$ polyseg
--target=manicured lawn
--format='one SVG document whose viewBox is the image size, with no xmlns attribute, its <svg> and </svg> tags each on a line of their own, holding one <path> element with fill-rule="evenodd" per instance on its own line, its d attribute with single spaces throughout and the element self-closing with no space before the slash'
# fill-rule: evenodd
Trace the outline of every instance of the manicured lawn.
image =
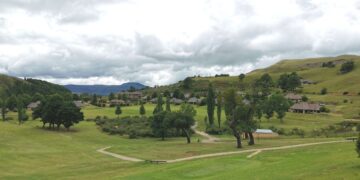
<svg viewBox="0 0 360 180">
<path fill-rule="evenodd" d="M 355 179 L 359 176 L 360 162 L 355 153 L 353 143 L 346 143 L 314 146 L 303 148 L 267 152 L 263 152 L 251 159 L 245 158 L 246 154 L 195 160 L 186 162 L 158 165 L 143 163 L 135 163 L 123 161 L 96 152 L 97 149 L 108 146 L 115 146 L 111 150 L 143 158 L 155 156 L 162 157 L 172 157 L 189 156 L 190 149 L 197 154 L 219 151 L 234 151 L 234 141 L 210 145 L 195 143 L 187 146 L 182 138 L 171 139 L 164 142 L 154 139 L 148 139 L 132 140 L 117 136 L 112 136 L 102 133 L 94 126 L 93 122 L 83 122 L 75 127 L 71 132 L 57 132 L 49 131 L 39 128 L 41 124 L 35 121 L 30 121 L 20 126 L 12 122 L 0 122 L 0 140 L 1 144 L 0 153 L 0 179 L 58 179 L 62 178 L 79 179 L 107 179 L 111 178 L 132 179 L 182 179 L 187 178 L 212 179 L 225 178 L 229 179 L 248 178 L 266 179 L 271 178 L 295 179 L 318 178 L 336 178 Z M 261 140 L 256 147 L 272 145 L 281 145 L 330 140 L 333 139 L 306 139 L 289 139 Z"/>
</svg>

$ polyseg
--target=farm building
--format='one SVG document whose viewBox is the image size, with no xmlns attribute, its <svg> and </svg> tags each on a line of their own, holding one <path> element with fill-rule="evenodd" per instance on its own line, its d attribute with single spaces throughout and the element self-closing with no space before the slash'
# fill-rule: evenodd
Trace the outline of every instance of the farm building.
<svg viewBox="0 0 360 180">
<path fill-rule="evenodd" d="M 123 100 L 119 100 L 115 99 L 110 101 L 110 106 L 124 105 L 128 105 L 130 104 Z"/>
<path fill-rule="evenodd" d="M 140 100 L 142 97 L 142 93 L 140 92 L 122 92 L 120 93 L 119 94 L 119 95 L 124 96 L 126 96 L 128 99 L 133 100 Z"/>
<path fill-rule="evenodd" d="M 294 104 L 291 108 L 290 106 L 290 110 L 291 112 L 300 113 L 312 113 L 316 112 L 319 113 L 320 111 L 320 107 L 322 107 L 318 104 L 314 103 L 313 103 L 302 102 Z"/>
<path fill-rule="evenodd" d="M 180 99 L 174 98 L 173 98 L 169 101 L 172 103 L 176 105 L 179 105 L 183 103 L 184 101 Z"/>
<path fill-rule="evenodd" d="M 31 102 L 27 107 L 28 109 L 33 110 L 38 107 L 41 103 L 42 102 L 39 101 L 35 102 Z"/>
<path fill-rule="evenodd" d="M 194 97 L 190 98 L 187 102 L 187 103 L 192 104 L 200 104 L 201 103 L 201 99 L 199 98 Z"/>
<path fill-rule="evenodd" d="M 285 97 L 286 98 L 289 100 L 293 101 L 294 102 L 298 102 L 302 101 L 302 96 L 301 96 L 297 94 L 292 93 L 288 93 Z"/>
<path fill-rule="evenodd" d="M 84 106 L 85 105 L 81 102 L 83 101 L 73 101 L 73 103 L 74 103 L 76 107 L 80 108 Z"/>
</svg>

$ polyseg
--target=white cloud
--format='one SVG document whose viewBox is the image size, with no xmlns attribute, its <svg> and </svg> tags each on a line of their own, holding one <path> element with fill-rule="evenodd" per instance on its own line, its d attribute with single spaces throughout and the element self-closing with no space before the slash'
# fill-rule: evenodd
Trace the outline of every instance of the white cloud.
<svg viewBox="0 0 360 180">
<path fill-rule="evenodd" d="M 276 0 L 272 1 L 254 0 L 231 0 L 227 1 L 217 0 L 155 0 L 151 1 L 141 0 L 106 1 L 70 0 L 56 1 L 34 0 L 27 1 L 15 0 L 2 0 L 0 4 L 0 72 L 21 77 L 36 77 L 62 84 L 117 84 L 129 81 L 136 81 L 150 85 L 161 85 L 175 82 L 188 76 L 227 73 L 234 75 L 271 65 L 283 58 L 298 58 L 314 56 L 331 56 L 349 53 L 360 54 L 360 0 L 339 1 L 335 0 Z"/>
</svg>

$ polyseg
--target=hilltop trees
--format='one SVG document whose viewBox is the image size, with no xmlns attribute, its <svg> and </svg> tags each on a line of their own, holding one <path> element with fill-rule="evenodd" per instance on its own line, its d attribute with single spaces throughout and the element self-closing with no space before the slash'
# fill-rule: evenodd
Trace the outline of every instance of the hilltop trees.
<svg viewBox="0 0 360 180">
<path fill-rule="evenodd" d="M 295 71 L 290 74 L 285 73 L 281 75 L 278 81 L 278 85 L 282 90 L 286 92 L 287 91 L 293 91 L 297 88 L 301 86 L 301 83 L 300 78 Z"/>
<path fill-rule="evenodd" d="M 191 77 L 188 77 L 184 79 L 183 84 L 182 84 L 184 89 L 190 89 L 192 87 L 193 81 Z"/>
<path fill-rule="evenodd" d="M 215 102 L 215 92 L 213 87 L 211 83 L 210 83 L 208 88 L 207 99 L 207 110 L 208 118 L 210 126 L 213 126 L 214 124 L 214 118 Z"/>
<path fill-rule="evenodd" d="M 346 62 L 342 64 L 340 69 L 340 73 L 343 74 L 350 72 L 354 69 L 355 65 L 353 61 L 350 61 Z"/>
</svg>

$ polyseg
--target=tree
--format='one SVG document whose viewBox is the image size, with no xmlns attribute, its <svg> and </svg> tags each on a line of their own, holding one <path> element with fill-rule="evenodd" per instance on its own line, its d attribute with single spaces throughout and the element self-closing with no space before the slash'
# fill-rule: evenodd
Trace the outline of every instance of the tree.
<svg viewBox="0 0 360 180">
<path fill-rule="evenodd" d="M 80 101 L 81 99 L 79 95 L 75 93 L 73 94 L 72 95 L 72 99 L 75 101 Z"/>
<path fill-rule="evenodd" d="M 19 99 L 20 97 L 23 103 L 23 107 L 25 107 L 31 103 L 32 99 L 32 97 L 27 94 L 24 94 L 18 97 Z"/>
<path fill-rule="evenodd" d="M 96 94 L 93 94 L 91 101 L 91 104 L 95 106 L 99 105 L 98 104 L 98 98 Z"/>
<path fill-rule="evenodd" d="M 302 100 L 303 102 L 307 102 L 308 101 L 308 97 L 304 95 L 303 97 L 302 95 Z"/>
<path fill-rule="evenodd" d="M 153 112 L 153 114 L 155 114 L 163 111 L 163 99 L 161 95 L 158 95 L 157 104 Z"/>
<path fill-rule="evenodd" d="M 187 143 L 191 143 L 190 132 L 191 134 L 191 126 L 193 126 L 195 122 L 194 117 L 193 117 L 190 115 L 183 113 L 176 113 L 176 117 L 174 121 L 174 127 L 182 130 L 187 139 Z"/>
<path fill-rule="evenodd" d="M 45 127 L 45 124 L 49 124 L 49 128 L 54 128 L 56 123 L 59 130 L 62 121 L 58 115 L 59 109 L 63 106 L 64 100 L 60 95 L 56 94 L 55 95 L 51 95 L 42 109 L 41 115 L 41 119 Z"/>
<path fill-rule="evenodd" d="M 35 102 L 40 101 L 41 102 L 45 100 L 44 96 L 43 95 L 39 93 L 35 93 L 33 97 L 32 98 L 32 102 Z"/>
<path fill-rule="evenodd" d="M 16 97 L 12 95 L 12 96 L 9 97 L 7 101 L 7 107 L 10 111 L 14 111 L 17 106 L 17 98 Z"/>
<path fill-rule="evenodd" d="M 321 95 L 323 95 L 327 94 L 327 88 L 322 88 L 320 92 Z"/>
<path fill-rule="evenodd" d="M 146 113 L 146 111 L 143 103 L 141 103 L 139 111 L 140 115 L 144 116 Z"/>
<path fill-rule="evenodd" d="M 356 143 L 356 150 L 358 154 L 359 159 L 360 157 L 360 134 L 359 132 L 359 136 Z"/>
<path fill-rule="evenodd" d="M 6 117 L 6 100 L 2 100 L 1 103 L 1 110 L 2 120 L 5 121 Z"/>
<path fill-rule="evenodd" d="M 277 117 L 283 124 L 283 118 L 285 117 L 285 113 L 287 112 L 290 107 L 290 103 L 289 103 L 288 99 L 286 99 L 283 95 L 279 94 L 275 94 L 270 97 L 272 104 L 277 115 Z"/>
<path fill-rule="evenodd" d="M 74 103 L 70 101 L 67 101 L 63 103 L 57 113 L 58 117 L 61 120 L 60 124 L 62 124 L 68 131 L 70 127 L 78 123 L 84 119 L 84 116 L 80 108 L 76 107 Z M 59 126 L 58 127 L 59 129 Z"/>
<path fill-rule="evenodd" d="M 210 126 L 213 126 L 214 122 L 214 118 L 215 102 L 215 92 L 213 87 L 211 83 L 210 83 L 208 88 L 207 99 L 207 110 L 208 118 Z"/>
<path fill-rule="evenodd" d="M 242 81 L 244 81 L 242 80 L 246 77 L 245 74 L 241 73 L 239 76 L 239 80 Z"/>
<path fill-rule="evenodd" d="M 151 125 L 153 132 L 156 136 L 161 137 L 162 140 L 165 140 L 165 137 L 167 137 L 168 130 L 171 128 L 171 120 L 175 118 L 170 116 L 173 115 L 169 112 L 165 111 L 161 111 L 156 113 L 155 113 L 152 119 Z"/>
<path fill-rule="evenodd" d="M 17 98 L 17 108 L 18 118 L 19 126 L 23 121 L 25 116 L 24 113 L 24 105 L 21 98 Z"/>
<path fill-rule="evenodd" d="M 269 97 L 263 104 L 262 109 L 263 113 L 265 114 L 265 118 L 269 121 L 271 117 L 272 119 L 274 112 L 273 103 Z"/>
<path fill-rule="evenodd" d="M 171 112 L 170 102 L 170 98 L 168 95 L 166 98 L 166 111 Z"/>
<path fill-rule="evenodd" d="M 354 69 L 355 65 L 353 61 L 350 61 L 346 62 L 342 64 L 340 69 L 340 73 L 343 74 L 350 72 Z"/>
<path fill-rule="evenodd" d="M 115 110 L 115 114 L 116 114 L 118 119 L 119 119 L 119 115 L 123 113 L 122 112 L 120 105 L 117 105 Z"/>
<path fill-rule="evenodd" d="M 285 74 L 280 75 L 280 77 L 278 81 L 278 85 L 282 90 L 286 92 L 287 91 L 293 91 L 297 88 L 301 86 L 301 79 L 297 74 L 296 72 L 292 72 L 291 74 L 283 73 Z"/>
<path fill-rule="evenodd" d="M 220 93 L 217 98 L 217 115 L 218 125 L 220 129 L 221 127 L 221 120 L 222 106 L 222 97 Z"/>
<path fill-rule="evenodd" d="M 128 91 L 131 92 L 135 92 L 136 90 L 136 88 L 132 86 L 131 85 Z"/>
<path fill-rule="evenodd" d="M 193 81 L 191 77 L 188 77 L 184 79 L 183 84 L 183 88 L 186 89 L 190 89 L 192 87 Z"/>
<path fill-rule="evenodd" d="M 254 88 L 258 89 L 258 90 L 261 94 L 262 96 L 266 96 L 270 94 L 271 92 L 271 88 L 274 87 L 274 83 L 270 75 L 266 73 L 264 74 L 260 77 L 260 79 L 255 80 Z"/>
<path fill-rule="evenodd" d="M 241 127 L 239 121 L 235 115 L 235 113 L 237 105 L 237 100 L 236 93 L 234 89 L 229 89 L 224 93 L 225 107 L 224 105 L 225 111 L 225 112 L 229 127 L 232 131 L 234 137 L 236 138 L 237 142 L 237 148 L 241 148 L 242 147 L 241 136 Z"/>
<path fill-rule="evenodd" d="M 113 94 L 112 91 L 109 95 L 108 100 L 109 98 L 109 101 L 116 99 L 115 98 L 114 92 Z"/>
</svg>

